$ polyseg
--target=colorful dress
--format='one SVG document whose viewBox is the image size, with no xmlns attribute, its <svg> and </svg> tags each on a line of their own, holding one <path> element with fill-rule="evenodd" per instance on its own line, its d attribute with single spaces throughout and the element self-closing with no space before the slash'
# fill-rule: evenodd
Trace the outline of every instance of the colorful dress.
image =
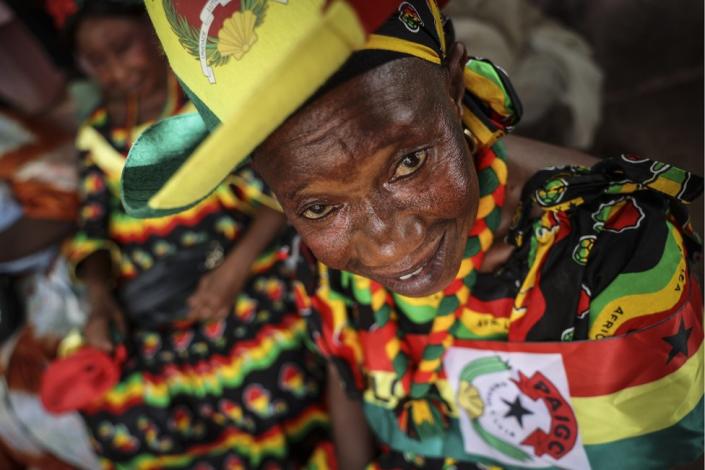
<svg viewBox="0 0 705 470">
<path fill-rule="evenodd" d="M 481 196 L 477 221 L 469 233 L 465 258 L 456 279 L 441 293 L 423 298 L 402 297 L 363 277 L 319 266 L 317 279 L 308 277 L 310 298 L 300 295 L 318 348 L 336 364 L 350 394 L 361 399 L 366 416 L 383 449 L 370 468 L 535 468 L 658 469 L 692 461 L 703 453 L 702 307 L 700 289 L 690 269 L 702 246 L 690 228 L 684 204 L 701 194 L 703 179 L 666 164 L 628 155 L 602 161 L 591 168 L 571 167 L 542 170 L 527 183 L 508 239 L 515 247 L 509 260 L 492 274 L 477 271 L 500 220 L 507 174 L 500 144 L 476 155 Z M 535 206 L 543 210 L 539 217 L 530 217 Z"/>
<path fill-rule="evenodd" d="M 304 320 L 297 315 L 290 278 L 285 271 L 286 250 L 272 244 L 254 263 L 252 274 L 225 320 L 193 324 L 175 323 L 160 328 L 133 327 L 125 341 L 128 359 L 123 366 L 120 382 L 100 400 L 82 412 L 105 468 L 153 469 L 172 468 L 205 469 L 327 467 L 332 455 L 328 437 L 328 420 L 322 396 L 325 380 L 320 360 L 304 346 L 306 331 Z M 247 170 L 239 173 L 197 206 L 176 216 L 143 220 L 127 217 L 119 201 L 119 170 L 136 131 L 113 126 L 104 107 L 93 112 L 77 141 L 83 150 L 81 174 L 82 197 L 80 231 L 74 242 L 72 260 L 75 264 L 97 250 L 109 250 L 118 269 L 118 292 L 122 284 L 154 266 L 161 258 L 206 241 L 219 243 L 226 251 L 235 244 L 247 226 L 257 204 L 267 199 L 258 180 Z M 180 112 L 186 104 L 178 85 L 172 80 L 165 116 Z"/>
</svg>

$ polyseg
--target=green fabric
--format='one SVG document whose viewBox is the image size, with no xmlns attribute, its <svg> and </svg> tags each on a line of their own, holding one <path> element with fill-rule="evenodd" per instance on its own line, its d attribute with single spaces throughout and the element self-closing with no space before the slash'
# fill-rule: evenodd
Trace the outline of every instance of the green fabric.
<svg viewBox="0 0 705 470">
<path fill-rule="evenodd" d="M 599 445 L 585 446 L 586 451 L 592 468 L 602 470 L 659 470 L 693 462 L 703 454 L 703 402 L 702 398 L 696 407 L 677 424 L 666 429 L 635 438 Z M 671 453 L 665 454 L 662 449 L 669 449 Z M 619 455 L 619 460 L 613 457 Z"/>
<path fill-rule="evenodd" d="M 445 433 L 435 435 L 423 440 L 415 440 L 400 432 L 396 423 L 396 419 L 393 412 L 365 402 L 364 409 L 368 422 L 373 424 L 372 429 L 382 441 L 396 449 L 400 449 L 411 454 L 423 455 L 429 457 L 450 458 L 462 461 L 470 461 L 487 465 L 495 465 L 494 461 L 479 455 L 465 453 L 459 421 L 455 419 L 451 419 Z M 518 467 L 502 465 L 503 470 L 511 470 Z M 543 467 L 539 470 L 547 470 L 551 467 Z"/>
<path fill-rule="evenodd" d="M 211 131 L 217 127 L 221 122 L 217 116 L 211 111 L 205 103 L 199 99 L 197 95 L 180 80 L 177 78 L 179 84 L 186 95 L 196 108 L 205 124 L 206 128 Z"/>
<path fill-rule="evenodd" d="M 584 446 L 590 464 L 593 469 L 606 470 L 659 470 L 673 466 L 692 462 L 703 454 L 703 399 L 694 409 L 675 425 L 653 433 L 606 444 Z M 470 461 L 490 465 L 497 465 L 493 460 L 465 452 L 459 420 L 452 418 L 445 433 L 420 441 L 411 439 L 398 429 L 393 411 L 365 402 L 364 411 L 368 421 L 379 438 L 395 449 L 400 449 L 404 452 L 438 458 L 452 458 L 461 461 Z M 523 467 L 514 467 L 501 464 L 504 470 L 520 469 Z M 666 456 L 661 450 L 665 448 L 672 449 Z M 614 456 L 620 456 L 616 461 Z"/>
<path fill-rule="evenodd" d="M 135 142 L 130 152 L 130 157 L 122 173 L 121 184 L 122 203 L 131 216 L 140 218 L 159 217 L 180 212 L 200 202 L 199 200 L 183 207 L 159 210 L 149 207 L 148 202 L 152 196 L 160 190 L 179 168 L 185 159 L 202 141 L 209 134 L 204 122 L 197 112 L 170 117 L 155 124 L 146 130 Z"/>
<path fill-rule="evenodd" d="M 666 289 L 680 263 L 682 256 L 677 242 L 672 231 L 668 229 L 667 238 L 663 247 L 663 252 L 659 262 L 650 269 L 645 271 L 620 274 L 603 291 L 592 300 L 590 307 L 589 327 L 592 328 L 597 318 L 597 314 L 616 298 L 623 297 L 627 295 L 631 296 L 649 294 Z"/>
</svg>

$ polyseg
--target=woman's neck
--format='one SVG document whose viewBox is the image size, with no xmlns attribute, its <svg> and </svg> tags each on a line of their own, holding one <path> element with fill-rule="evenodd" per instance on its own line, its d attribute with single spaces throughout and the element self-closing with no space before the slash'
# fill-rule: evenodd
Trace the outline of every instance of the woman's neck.
<svg viewBox="0 0 705 470">
<path fill-rule="evenodd" d="M 598 160 L 590 155 L 574 150 L 555 146 L 524 138 L 513 136 L 508 136 L 503 139 L 507 152 L 508 179 L 505 194 L 505 203 L 502 209 L 500 225 L 495 235 L 495 241 L 487 253 L 480 271 L 485 272 L 493 272 L 507 261 L 514 247 L 504 241 L 509 231 L 512 219 L 521 199 L 521 194 L 524 186 L 533 175 L 540 170 L 548 167 L 569 165 L 590 166 L 594 165 Z M 535 207 L 536 217 L 541 212 Z"/>
</svg>

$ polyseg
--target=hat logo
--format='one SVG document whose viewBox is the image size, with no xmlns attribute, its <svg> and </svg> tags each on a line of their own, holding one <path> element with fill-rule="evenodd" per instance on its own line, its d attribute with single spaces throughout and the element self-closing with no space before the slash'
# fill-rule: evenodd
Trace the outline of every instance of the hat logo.
<svg viewBox="0 0 705 470">
<path fill-rule="evenodd" d="M 399 19 L 409 31 L 413 33 L 417 33 L 424 24 L 422 19 L 420 15 L 414 6 L 408 2 L 402 2 L 398 8 L 399 15 Z"/>
<path fill-rule="evenodd" d="M 211 84 L 216 83 L 214 68 L 227 64 L 231 59 L 239 61 L 254 47 L 258 39 L 256 30 L 264 21 L 269 2 L 274 1 L 286 5 L 289 0 L 207 0 L 200 9 L 191 1 L 187 2 L 176 0 L 163 0 L 165 15 L 173 32 L 178 37 L 179 42 L 190 55 L 199 60 L 202 72 Z"/>
</svg>

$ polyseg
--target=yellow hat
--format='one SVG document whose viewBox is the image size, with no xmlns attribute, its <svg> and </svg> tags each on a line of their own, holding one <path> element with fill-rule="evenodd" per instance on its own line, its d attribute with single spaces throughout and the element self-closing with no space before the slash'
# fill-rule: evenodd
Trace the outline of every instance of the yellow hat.
<svg viewBox="0 0 705 470">
<path fill-rule="evenodd" d="M 146 7 L 171 66 L 199 113 L 176 116 L 160 122 L 150 128 L 135 142 L 123 171 L 122 182 L 123 202 L 129 214 L 140 217 L 152 217 L 178 212 L 206 197 L 223 180 L 228 170 L 233 170 L 275 129 L 309 97 L 343 64 L 353 51 L 363 47 L 367 36 L 399 6 L 399 0 L 158 0 L 145 0 Z"/>
</svg>

